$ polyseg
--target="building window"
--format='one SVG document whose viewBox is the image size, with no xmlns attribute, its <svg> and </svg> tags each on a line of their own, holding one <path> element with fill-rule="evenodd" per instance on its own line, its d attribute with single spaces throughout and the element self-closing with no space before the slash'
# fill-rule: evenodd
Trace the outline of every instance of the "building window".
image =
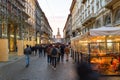
<svg viewBox="0 0 120 80">
<path fill-rule="evenodd" d="M 97 20 L 96 24 L 96 28 L 99 28 L 101 26 L 100 22 L 101 24 L 100 20 Z"/>
<path fill-rule="evenodd" d="M 92 5 L 92 13 L 94 13 L 94 7 Z"/>
<path fill-rule="evenodd" d="M 96 5 L 97 5 L 97 9 L 99 9 L 99 0 Z"/>
<path fill-rule="evenodd" d="M 116 13 L 115 19 L 115 23 L 116 23 L 120 22 L 120 8 Z"/>
<path fill-rule="evenodd" d="M 111 24 L 111 19 L 110 15 L 107 15 L 105 19 L 105 25 Z"/>
<path fill-rule="evenodd" d="M 87 16 L 87 10 L 85 10 L 85 19 Z"/>
<path fill-rule="evenodd" d="M 100 0 L 100 7 L 102 7 L 102 1 L 104 0 Z"/>
<path fill-rule="evenodd" d="M 75 32 L 72 33 L 73 37 L 77 36 L 76 35 Z"/>
</svg>

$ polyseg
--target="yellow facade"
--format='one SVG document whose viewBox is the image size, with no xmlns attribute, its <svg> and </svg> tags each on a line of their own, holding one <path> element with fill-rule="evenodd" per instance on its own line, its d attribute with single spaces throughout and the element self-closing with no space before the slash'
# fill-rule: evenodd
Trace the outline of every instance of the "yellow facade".
<svg viewBox="0 0 120 80">
<path fill-rule="evenodd" d="M 0 49 L 0 61 L 8 61 L 8 51 L 9 53 L 8 44 L 8 39 L 0 39 L 0 46 L 1 44 Z"/>
<path fill-rule="evenodd" d="M 26 4 L 27 8 L 26 9 L 27 13 L 30 17 L 28 20 L 28 24 L 30 25 L 26 25 L 25 30 L 26 33 L 24 33 L 23 45 L 25 49 L 26 47 L 26 45 L 34 46 L 36 43 L 35 39 L 36 41 L 35 35 L 36 31 L 34 30 L 36 29 L 35 22 L 35 8 L 36 10 L 35 0 L 26 0 L 28 4 Z"/>
<path fill-rule="evenodd" d="M 18 40 L 17 43 L 18 49 L 18 53 L 17 51 L 18 55 L 19 56 L 25 55 L 23 53 L 24 48 L 23 50 L 24 46 L 23 48 L 23 40 Z"/>
</svg>

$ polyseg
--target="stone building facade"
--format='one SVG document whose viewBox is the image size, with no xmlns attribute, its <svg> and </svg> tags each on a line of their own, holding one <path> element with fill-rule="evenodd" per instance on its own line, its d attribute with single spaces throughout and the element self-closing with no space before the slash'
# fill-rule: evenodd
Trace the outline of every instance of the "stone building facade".
<svg viewBox="0 0 120 80">
<path fill-rule="evenodd" d="M 25 12 L 30 16 L 28 20 L 26 20 L 26 26 L 25 26 L 23 31 L 25 31 L 22 33 L 24 37 L 24 49 L 26 46 L 26 44 L 33 46 L 36 44 L 36 21 L 35 23 L 36 19 L 36 15 L 35 17 L 36 13 L 35 11 L 36 9 L 36 0 L 25 0 L 26 2 L 25 8 L 26 6 Z"/>
<path fill-rule="evenodd" d="M 26 46 L 26 44 L 33 46 L 37 43 L 40 44 L 40 36 L 42 32 L 41 30 L 42 18 L 41 19 L 42 15 L 43 12 L 40 7 L 37 0 L 0 0 L 0 44 L 3 46 L 0 46 L 0 61 L 8 61 L 9 59 L 9 55 L 13 54 L 21 56 L 22 54 L 23 56 L 23 51 Z M 49 38 L 52 36 L 52 30 L 46 18 L 46 25 L 44 25 L 49 27 L 46 30 L 45 28 L 47 34 Z"/>
<path fill-rule="evenodd" d="M 65 40 L 65 43 L 68 44 L 72 41 L 70 40 L 72 36 L 72 19 L 71 14 L 69 14 L 67 20 L 65 24 L 65 26 L 63 30 L 64 35 L 63 36 Z"/>
<path fill-rule="evenodd" d="M 41 40 L 41 44 L 47 44 L 51 43 L 52 37 L 52 32 L 53 32 L 51 27 L 50 26 L 50 25 L 46 16 L 44 13 L 45 12 L 42 12 L 41 21 L 41 32 L 40 36 Z"/>
<path fill-rule="evenodd" d="M 120 4 L 119 6 L 120 1 L 118 0 L 73 0 L 70 10 L 72 15 L 72 33 L 73 37 L 76 37 L 78 35 L 82 35 L 89 31 L 89 29 L 98 28 L 98 27 L 107 26 L 120 26 L 119 19 L 119 13 L 120 9 L 119 8 Z"/>
<path fill-rule="evenodd" d="M 35 16 L 36 20 L 35 18 L 36 28 L 36 44 L 40 44 L 41 42 L 40 36 L 41 34 L 41 22 L 42 10 L 37 0 L 36 1 L 36 7 L 35 12 Z"/>
<path fill-rule="evenodd" d="M 118 61 L 120 53 L 120 35 L 116 34 L 110 34 L 112 30 L 106 31 L 109 29 L 116 29 L 120 28 L 120 0 L 73 0 L 72 4 L 70 9 L 72 17 L 72 36 L 71 40 L 72 46 L 71 46 L 75 53 L 75 55 L 79 55 L 76 57 L 82 61 L 86 61 L 92 64 L 95 64 L 93 69 L 96 67 L 96 71 L 100 72 L 100 74 L 107 75 L 120 75 L 120 71 L 116 70 L 117 68 L 118 70 L 118 66 L 115 66 L 109 62 L 113 59 L 116 60 L 115 64 L 119 64 L 119 61 Z M 92 30 L 96 30 L 96 33 L 97 34 L 96 36 L 92 35 L 91 34 Z M 105 33 L 106 32 L 107 34 L 100 35 L 103 34 L 98 32 L 97 31 L 101 31 L 100 30 Z M 104 30 L 101 29 L 105 28 L 104 29 Z M 114 66 L 114 68 L 112 67 Z"/>
<path fill-rule="evenodd" d="M 22 45 L 18 46 L 20 47 L 17 46 L 21 43 L 22 39 L 23 41 L 22 30 L 25 25 L 24 26 L 25 22 L 25 19 L 26 21 L 29 17 L 26 13 L 25 11 L 24 13 L 25 9 L 25 5 L 26 1 L 24 0 L 0 0 L 0 44 L 3 46 L 0 46 L 0 61 L 8 61 L 8 53 L 11 52 L 15 52 L 17 48 L 20 49 L 18 50 L 18 54 L 19 56 L 20 54 L 19 52 L 21 52 L 20 50 Z"/>
</svg>

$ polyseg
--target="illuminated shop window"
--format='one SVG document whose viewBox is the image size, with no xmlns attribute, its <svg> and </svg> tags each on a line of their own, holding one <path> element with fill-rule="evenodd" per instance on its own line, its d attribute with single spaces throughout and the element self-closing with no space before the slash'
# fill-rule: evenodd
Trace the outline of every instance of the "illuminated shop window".
<svg viewBox="0 0 120 80">
<path fill-rule="evenodd" d="M 111 42 L 113 41 L 109 39 L 108 41 L 107 39 L 107 46 L 105 42 L 101 42 L 101 40 L 97 40 L 97 42 L 95 43 L 90 43 L 90 59 L 91 57 L 90 61 L 92 65 L 92 68 L 100 73 L 100 74 L 105 75 L 120 75 L 119 66 L 119 60 L 120 58 L 119 53 L 119 49 L 120 43 L 118 42 Z"/>
</svg>

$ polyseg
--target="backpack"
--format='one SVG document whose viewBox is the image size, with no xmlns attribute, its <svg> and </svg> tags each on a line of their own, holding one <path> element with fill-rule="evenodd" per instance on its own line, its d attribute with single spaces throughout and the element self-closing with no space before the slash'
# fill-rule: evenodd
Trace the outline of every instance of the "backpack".
<svg viewBox="0 0 120 80">
<path fill-rule="evenodd" d="M 52 51 L 52 55 L 55 56 L 57 55 L 57 51 L 56 48 L 53 48 Z"/>
</svg>

